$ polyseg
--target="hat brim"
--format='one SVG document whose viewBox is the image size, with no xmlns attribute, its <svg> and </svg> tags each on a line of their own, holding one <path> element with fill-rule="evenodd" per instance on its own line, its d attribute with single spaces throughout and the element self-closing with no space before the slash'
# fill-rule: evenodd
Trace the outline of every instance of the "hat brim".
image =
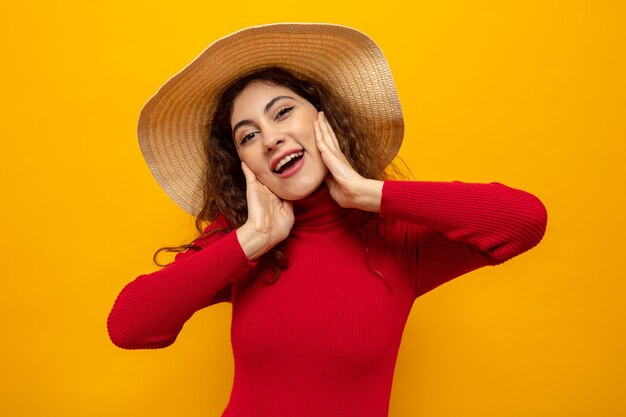
<svg viewBox="0 0 626 417">
<path fill-rule="evenodd" d="M 318 81 L 345 100 L 352 110 L 368 141 L 379 149 L 377 153 L 386 165 L 392 161 L 400 147 L 404 131 L 403 117 L 398 96 L 387 61 L 379 47 L 363 33 L 345 26 L 314 23 L 282 23 L 247 28 L 215 41 L 193 61 L 164 84 L 142 109 L 138 125 L 139 145 L 153 176 L 170 197 L 189 214 L 197 215 L 203 205 L 202 179 L 206 164 L 203 148 L 219 96 L 233 81 L 260 69 L 275 67 L 281 67 L 301 77 Z"/>
</svg>

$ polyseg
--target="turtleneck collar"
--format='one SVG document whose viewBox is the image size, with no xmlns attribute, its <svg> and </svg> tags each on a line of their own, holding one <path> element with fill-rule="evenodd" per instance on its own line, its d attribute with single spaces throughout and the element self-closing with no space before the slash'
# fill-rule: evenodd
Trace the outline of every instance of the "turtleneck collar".
<svg viewBox="0 0 626 417">
<path fill-rule="evenodd" d="M 352 210 L 343 208 L 334 201 L 325 182 L 322 182 L 319 188 L 305 198 L 293 202 L 293 206 L 295 218 L 294 229 L 302 227 L 328 225 L 340 221 L 346 220 Z"/>
</svg>

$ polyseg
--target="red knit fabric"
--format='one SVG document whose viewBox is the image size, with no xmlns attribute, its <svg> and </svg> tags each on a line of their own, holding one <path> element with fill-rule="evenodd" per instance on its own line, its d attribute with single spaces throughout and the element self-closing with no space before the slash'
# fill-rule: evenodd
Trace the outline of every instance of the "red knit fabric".
<svg viewBox="0 0 626 417">
<path fill-rule="evenodd" d="M 128 349 L 165 347 L 173 343 L 184 324 L 196 311 L 214 303 L 225 301 L 232 302 L 232 344 L 235 363 L 235 373 L 231 397 L 222 417 L 387 417 L 394 367 L 404 326 L 415 298 L 453 278 L 482 266 L 501 263 L 535 246 L 544 234 L 547 216 L 543 204 L 531 194 L 496 183 L 484 184 L 385 181 L 380 213 L 367 218 L 362 211 L 343 209 L 334 202 L 324 185 L 308 198 L 294 203 L 296 221 L 289 238 L 281 244 L 290 264 L 275 284 L 267 285 L 263 282 L 274 272 L 246 258 L 234 232 L 215 234 L 198 243 L 204 250 L 180 254 L 172 265 L 151 274 L 141 276 L 126 286 L 117 298 L 108 320 L 109 335 L 115 344 Z M 226 223 L 221 216 L 210 228 L 222 227 Z M 253 275 L 256 279 L 238 282 Z"/>
</svg>

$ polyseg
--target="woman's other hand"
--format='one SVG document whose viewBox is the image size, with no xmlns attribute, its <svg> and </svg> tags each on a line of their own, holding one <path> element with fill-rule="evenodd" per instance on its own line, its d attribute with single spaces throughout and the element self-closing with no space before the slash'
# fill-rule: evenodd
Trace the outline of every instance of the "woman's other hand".
<svg viewBox="0 0 626 417">
<path fill-rule="evenodd" d="M 257 180 L 255 175 L 242 161 L 242 168 L 246 181 L 246 192 L 248 215 L 247 222 L 237 230 L 237 236 L 246 256 L 251 260 L 255 260 L 268 251 L 278 243 L 287 238 L 294 223 L 294 216 L 292 202 L 280 199 L 265 186 Z"/>
<path fill-rule="evenodd" d="M 322 112 L 318 112 L 318 119 L 314 124 L 317 146 L 324 162 L 329 170 L 329 173 L 325 180 L 333 199 L 341 206 L 347 208 L 355 208 L 368 211 L 376 212 L 380 211 L 383 182 L 365 178 L 354 170 L 341 150 L 335 133 Z"/>
</svg>

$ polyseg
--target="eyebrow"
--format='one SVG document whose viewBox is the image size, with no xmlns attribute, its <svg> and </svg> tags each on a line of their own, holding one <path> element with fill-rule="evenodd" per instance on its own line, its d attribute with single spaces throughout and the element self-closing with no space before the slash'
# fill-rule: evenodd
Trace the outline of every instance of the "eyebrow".
<svg viewBox="0 0 626 417">
<path fill-rule="evenodd" d="M 265 106 L 264 110 L 264 114 L 266 114 L 276 102 L 282 99 L 293 99 L 293 97 L 289 96 L 277 96 L 269 101 Z M 234 133 L 242 126 L 247 124 L 251 124 L 253 122 L 249 119 L 244 119 L 235 124 L 232 130 L 232 134 L 234 137 Z"/>
</svg>

